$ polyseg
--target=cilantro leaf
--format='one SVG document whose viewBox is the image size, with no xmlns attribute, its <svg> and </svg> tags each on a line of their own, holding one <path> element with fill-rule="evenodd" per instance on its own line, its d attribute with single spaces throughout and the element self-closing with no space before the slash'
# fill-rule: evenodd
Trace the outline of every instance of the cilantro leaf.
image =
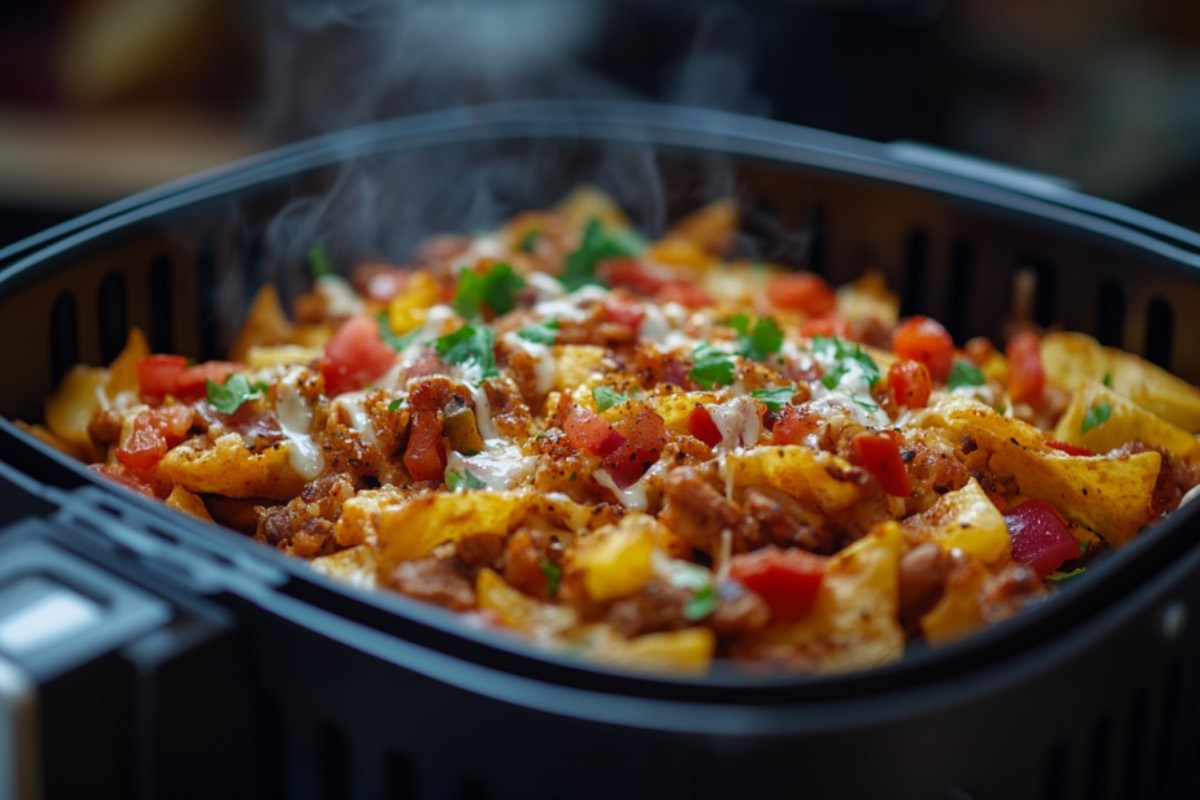
<svg viewBox="0 0 1200 800">
<path fill-rule="evenodd" d="M 381 340 L 398 352 L 404 351 L 422 332 L 419 327 L 403 335 L 397 336 L 392 330 L 387 309 L 380 311 L 376 316 Z"/>
<path fill-rule="evenodd" d="M 748 335 L 750 328 L 750 321 L 748 316 L 744 313 L 739 313 L 728 320 L 727 325 L 742 335 Z"/>
<path fill-rule="evenodd" d="M 234 414 L 246 401 L 259 397 L 268 388 L 264 382 L 250 383 L 242 373 L 233 373 L 228 377 L 223 385 L 211 380 L 206 380 L 206 390 L 208 402 L 219 412 L 225 414 Z"/>
<path fill-rule="evenodd" d="M 327 253 L 324 247 L 321 243 L 315 243 L 308 249 L 308 257 L 311 277 L 315 280 L 324 277 L 334 276 L 337 274 Z"/>
<path fill-rule="evenodd" d="M 698 621 L 710 615 L 715 611 L 717 604 L 717 593 L 714 585 L 710 583 L 696 590 L 684 606 L 684 617 L 689 621 Z"/>
<path fill-rule="evenodd" d="M 981 370 L 969 361 L 964 359 L 955 359 L 947 381 L 949 388 L 953 389 L 965 386 L 982 386 L 985 382 L 985 378 Z"/>
<path fill-rule="evenodd" d="M 469 319 L 479 316 L 484 305 L 495 315 L 504 314 L 516 307 L 514 293 L 525 285 L 525 281 L 506 262 L 497 262 L 485 273 L 480 273 L 470 270 L 463 272 L 453 300 L 453 308 L 463 317 Z"/>
<path fill-rule="evenodd" d="M 765 404 L 770 411 L 777 411 L 790 404 L 797 390 L 794 385 L 774 387 L 751 391 L 749 395 Z"/>
<path fill-rule="evenodd" d="M 541 238 L 542 232 L 540 228 L 531 228 L 522 235 L 518 243 L 518 249 L 523 252 L 528 253 L 533 252 L 537 242 Z"/>
<path fill-rule="evenodd" d="M 487 488 L 487 485 L 467 469 L 459 470 L 451 470 L 446 472 L 445 479 L 447 487 L 453 490 L 475 490 Z"/>
<path fill-rule="evenodd" d="M 694 364 L 689 374 L 689 378 L 705 389 L 711 389 L 719 385 L 729 385 L 733 383 L 736 363 L 732 356 L 720 350 L 708 342 L 702 342 L 693 350 Z"/>
<path fill-rule="evenodd" d="M 524 327 L 515 334 L 520 338 L 533 343 L 547 345 L 555 343 L 560 324 L 558 320 L 551 320 Z"/>
<path fill-rule="evenodd" d="M 1103 377 L 1102 382 L 1104 386 L 1108 388 L 1112 388 L 1112 376 L 1111 372 L 1106 372 Z"/>
<path fill-rule="evenodd" d="M 779 352 L 784 338 L 783 332 L 772 317 L 760 317 L 751 330 L 747 321 L 739 331 L 739 351 L 742 355 L 757 361 L 764 361 L 770 356 Z M 735 318 L 731 323 L 735 321 L 742 322 Z M 735 326 L 735 330 L 740 329 Z"/>
<path fill-rule="evenodd" d="M 607 232 L 597 218 L 591 218 L 585 228 L 579 248 L 567 256 L 564 271 L 560 279 L 566 289 L 572 292 L 588 284 L 603 285 L 596 273 L 599 264 L 611 259 L 638 255 L 644 251 L 646 245 L 642 239 L 630 230 Z"/>
<path fill-rule="evenodd" d="M 835 389 L 842 380 L 853 371 L 859 371 L 869 387 L 874 385 L 881 377 L 880 370 L 871 357 L 863 351 L 858 343 L 847 342 L 837 337 L 827 337 L 817 336 L 812 339 L 812 353 L 823 361 L 832 362 L 832 366 L 822 378 L 822 384 L 829 390 Z"/>
<path fill-rule="evenodd" d="M 543 558 L 538 563 L 539 568 L 545 577 L 547 582 L 547 598 L 554 599 L 557 594 L 562 578 L 562 569 L 551 561 Z"/>
<path fill-rule="evenodd" d="M 404 398 L 398 398 L 393 400 L 388 404 L 387 409 L 390 412 L 395 412 L 399 410 L 404 406 L 406 399 Z"/>
<path fill-rule="evenodd" d="M 439 357 L 446 363 L 464 366 L 474 365 L 480 367 L 482 379 L 500 374 L 496 368 L 494 351 L 495 341 L 495 333 L 493 329 L 485 325 L 476 326 L 464 325 L 452 333 L 434 340 L 435 349 Z"/>
<path fill-rule="evenodd" d="M 631 398 L 630 396 L 616 391 L 606 386 L 597 386 L 592 389 L 592 394 L 597 406 L 597 410 L 601 412 L 605 411 L 614 406 L 628 402 Z"/>
<path fill-rule="evenodd" d="M 1084 416 L 1080 429 L 1080 433 L 1086 433 L 1106 422 L 1109 418 L 1111 414 L 1111 409 L 1109 403 L 1102 401 L 1090 407 Z"/>
<path fill-rule="evenodd" d="M 860 397 L 855 395 L 851 395 L 851 400 L 866 411 L 871 412 L 875 412 L 879 410 L 879 406 L 873 402 L 865 400 Z"/>
</svg>

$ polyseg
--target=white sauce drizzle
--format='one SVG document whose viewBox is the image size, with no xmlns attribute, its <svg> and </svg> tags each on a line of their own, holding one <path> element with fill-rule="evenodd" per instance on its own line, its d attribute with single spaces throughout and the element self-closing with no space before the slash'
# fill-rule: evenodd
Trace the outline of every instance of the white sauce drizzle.
<svg viewBox="0 0 1200 800">
<path fill-rule="evenodd" d="M 340 276 L 332 275 L 325 275 L 316 279 L 315 290 L 325 301 L 328 314 L 336 317 L 351 316 L 362 313 L 364 308 L 363 302 L 349 282 Z"/>
<path fill-rule="evenodd" d="M 537 461 L 536 457 L 523 455 L 519 446 L 514 445 L 498 440 L 485 441 L 485 450 L 473 456 L 467 456 L 454 452 L 448 453 L 446 473 L 465 469 L 482 482 L 492 491 L 504 491 L 512 488 L 529 476 L 533 474 Z"/>
<path fill-rule="evenodd" d="M 292 371 L 281 380 L 276 393 L 276 412 L 281 431 L 287 440 L 291 465 L 300 476 L 307 480 L 315 480 L 324 469 L 325 463 L 321 450 L 313 441 L 311 435 L 313 408 L 301 395 L 297 387 L 300 371 Z"/>
<path fill-rule="evenodd" d="M 739 396 L 720 404 L 712 405 L 707 407 L 709 414 L 722 436 L 722 440 L 717 446 L 718 450 L 726 453 L 740 447 L 750 447 L 756 444 L 761 432 L 761 422 L 758 415 L 757 402 L 749 396 Z"/>
<path fill-rule="evenodd" d="M 537 391 L 541 394 L 547 394 L 554 386 L 557 370 L 557 363 L 549 346 L 525 340 L 512 331 L 504 335 L 503 340 L 508 347 L 525 352 L 534 362 L 534 369 Z"/>
<path fill-rule="evenodd" d="M 348 420 L 350 425 L 362 438 L 365 443 L 373 447 L 378 446 L 378 438 L 371 419 L 364 406 L 368 390 L 340 394 L 331 402 L 334 408 L 343 412 Z"/>
<path fill-rule="evenodd" d="M 648 499 L 646 495 L 644 482 L 645 476 L 625 489 L 619 488 L 606 470 L 600 468 L 592 473 L 592 477 L 599 485 L 610 490 L 623 507 L 645 512 L 648 507 Z"/>
<path fill-rule="evenodd" d="M 481 386 L 467 384 L 467 388 L 471 391 L 474 403 L 476 424 L 480 434 L 484 440 L 492 440 L 503 441 L 502 437 L 493 424 L 490 407 L 486 392 Z"/>
<path fill-rule="evenodd" d="M 608 290 L 602 287 L 593 285 L 586 285 L 568 296 L 545 300 L 536 303 L 533 308 L 534 313 L 544 318 L 552 318 L 578 322 L 586 321 L 590 315 L 590 311 L 585 308 L 606 298 L 609 294 Z"/>
</svg>

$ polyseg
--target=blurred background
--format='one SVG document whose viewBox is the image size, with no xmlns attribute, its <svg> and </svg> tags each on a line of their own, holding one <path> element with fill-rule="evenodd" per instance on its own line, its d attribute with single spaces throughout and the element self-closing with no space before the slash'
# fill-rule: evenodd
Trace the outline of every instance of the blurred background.
<svg viewBox="0 0 1200 800">
<path fill-rule="evenodd" d="M 0 13 L 0 246 L 116 198 L 290 141 L 378 118 L 491 100 L 543 97 L 656 99 L 761 115 L 881 141 L 911 139 L 1070 179 L 1083 189 L 1200 230 L 1200 2 L 1193 0 L 701 0 L 194 0 L 48 0 L 8 5 Z"/>
</svg>

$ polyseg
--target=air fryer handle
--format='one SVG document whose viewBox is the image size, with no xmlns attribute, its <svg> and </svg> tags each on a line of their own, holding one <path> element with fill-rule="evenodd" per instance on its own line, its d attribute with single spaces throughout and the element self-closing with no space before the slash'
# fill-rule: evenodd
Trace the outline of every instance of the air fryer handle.
<svg viewBox="0 0 1200 800">
<path fill-rule="evenodd" d="M 1008 188 L 1027 194 L 1043 197 L 1059 195 L 1066 191 L 1074 191 L 1078 189 L 1077 183 L 1067 178 L 1024 169 L 948 150 L 924 143 L 910 140 L 899 140 L 884 145 L 885 152 L 891 159 L 905 164 L 956 177 Z"/>
</svg>

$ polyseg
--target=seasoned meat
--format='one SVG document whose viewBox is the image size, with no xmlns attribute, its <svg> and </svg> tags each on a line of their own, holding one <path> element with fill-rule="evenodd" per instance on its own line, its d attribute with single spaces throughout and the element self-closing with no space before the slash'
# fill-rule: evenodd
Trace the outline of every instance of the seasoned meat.
<svg viewBox="0 0 1200 800">
<path fill-rule="evenodd" d="M 411 597 L 440 605 L 455 611 L 464 611 L 475 607 L 476 601 L 473 585 L 464 573 L 464 564 L 454 556 L 448 557 L 432 557 L 402 562 L 386 576 L 384 581 L 387 586 Z"/>
</svg>

